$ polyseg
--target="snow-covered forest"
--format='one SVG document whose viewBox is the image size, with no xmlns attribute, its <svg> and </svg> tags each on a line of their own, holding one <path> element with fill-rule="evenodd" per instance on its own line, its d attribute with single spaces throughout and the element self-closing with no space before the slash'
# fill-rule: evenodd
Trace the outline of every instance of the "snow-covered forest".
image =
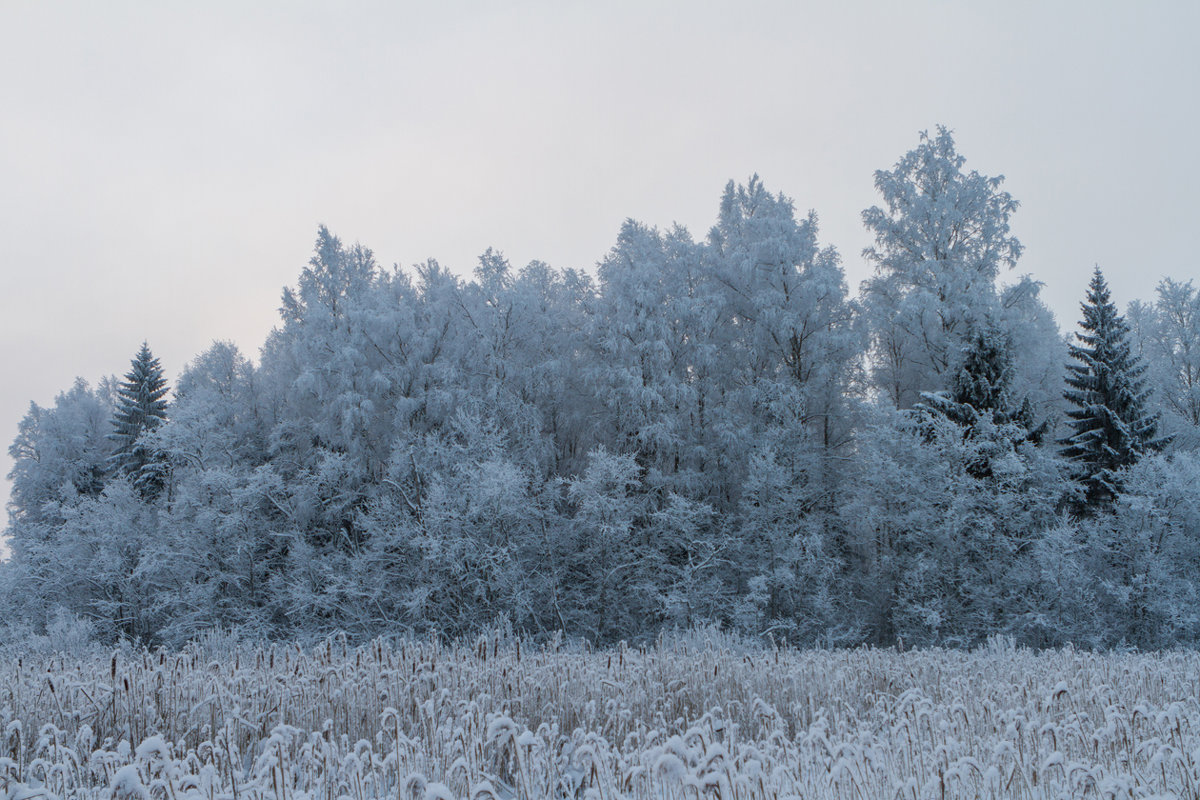
<svg viewBox="0 0 1200 800">
<path fill-rule="evenodd" d="M 852 293 L 835 248 L 821 239 L 818 220 L 756 178 L 724 188 L 706 236 L 627 221 L 593 274 L 534 262 L 519 268 L 489 249 L 467 281 L 432 260 L 408 269 L 382 267 L 368 249 L 319 228 L 313 258 L 283 295 L 280 322 L 255 361 L 223 341 L 194 358 L 172 386 L 149 345 L 141 348 L 124 378 L 70 386 L 48 407 L 31 406 L 14 443 L 8 538 L 13 557 L 0 568 L 8 638 L 84 629 L 100 640 L 179 645 L 216 626 L 253 637 L 312 639 L 343 630 L 356 641 L 395 631 L 459 637 L 502 623 L 536 638 L 557 632 L 599 643 L 648 640 L 665 629 L 710 625 L 798 645 L 976 645 L 998 633 L 1027 645 L 1154 648 L 1200 642 L 1200 296 L 1191 282 L 1163 280 L 1149 298 L 1113 298 L 1099 268 L 1079 280 L 1080 317 L 1060 329 L 1032 277 L 1020 273 L 1021 246 L 1009 228 L 1018 204 L 999 179 L 970 171 L 947 130 L 938 128 L 875 178 L 879 204 L 863 212 L 875 275 Z"/>
</svg>

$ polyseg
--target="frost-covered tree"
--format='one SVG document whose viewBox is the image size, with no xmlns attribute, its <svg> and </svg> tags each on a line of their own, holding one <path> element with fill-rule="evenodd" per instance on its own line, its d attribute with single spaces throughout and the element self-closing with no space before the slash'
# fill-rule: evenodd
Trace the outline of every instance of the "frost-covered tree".
<svg viewBox="0 0 1200 800">
<path fill-rule="evenodd" d="M 927 392 L 922 394 L 926 409 L 939 413 L 963 427 L 971 427 L 981 414 L 992 412 L 1004 423 L 1016 417 L 1019 411 L 1014 405 L 1011 395 L 1012 361 L 1009 344 L 995 327 L 986 324 L 981 326 L 969 337 L 958 372 L 954 377 L 949 391 L 936 393 Z"/>
<path fill-rule="evenodd" d="M 1155 303 L 1135 301 L 1130 304 L 1127 316 L 1131 326 L 1135 349 L 1147 365 L 1146 379 L 1155 389 L 1150 405 L 1160 414 L 1163 433 L 1174 436 L 1172 444 L 1176 449 L 1200 450 L 1200 294 L 1190 281 L 1180 282 L 1168 278 L 1159 283 Z"/>
<path fill-rule="evenodd" d="M 590 454 L 587 469 L 567 485 L 568 517 L 560 542 L 565 570 L 561 590 L 554 595 L 555 611 L 563 626 L 592 640 L 611 641 L 630 634 L 647 624 L 653 628 L 663 620 L 664 604 L 653 581 L 646 580 L 648 567 L 657 562 L 653 551 L 639 534 L 640 518 L 646 516 L 646 496 L 639 486 L 639 468 L 634 456 L 597 449 Z"/>
<path fill-rule="evenodd" d="M 1041 297 L 1042 284 L 1026 275 L 999 291 L 999 307 L 995 313 L 994 324 L 1004 335 L 1012 355 L 1011 392 L 1014 398 L 1028 400 L 1035 418 L 1047 425 L 1046 435 L 1051 435 L 1064 413 L 1062 390 L 1064 367 L 1067 357 L 1067 339 L 1062 333 L 1054 316 Z"/>
<path fill-rule="evenodd" d="M 778 440 L 778 450 L 765 441 L 750 461 L 739 512 L 736 548 L 731 555 L 738 565 L 740 597 L 734 615 L 739 628 L 758 634 L 767 634 L 795 644 L 833 644 L 858 641 L 851 614 L 846 613 L 850 598 L 846 589 L 842 547 L 838 528 L 830 524 L 830 514 L 820 512 L 828 500 L 819 490 L 823 482 L 812 478 L 805 469 L 813 463 L 801 449 L 788 448 L 785 440 Z"/>
<path fill-rule="evenodd" d="M 362 545 L 361 514 L 377 491 L 394 447 L 409 436 L 416 419 L 428 413 L 429 375 L 427 341 L 439 348 L 451 329 L 451 320 L 441 316 L 425 321 L 419 319 L 423 309 L 418 287 L 403 273 L 386 274 L 379 269 L 370 250 L 358 244 L 348 246 L 322 226 L 319 230 L 313 254 L 296 287 L 285 290 L 281 312 L 283 324 L 268 337 L 256 375 L 264 413 L 269 419 L 269 458 L 261 468 L 273 474 L 265 484 L 279 487 L 266 496 L 275 540 L 282 544 L 276 556 L 304 566 L 296 554 L 308 546 L 313 559 L 341 557 Z M 274 564 L 273 577 L 282 584 L 289 580 L 284 562 Z"/>
<path fill-rule="evenodd" d="M 710 416 L 722 405 L 712 394 L 712 374 L 703 360 L 711 354 L 713 329 L 718 325 L 721 305 L 704 301 L 713 288 L 699 257 L 699 248 L 685 229 L 677 227 L 666 233 L 628 219 L 621 228 L 617 243 L 599 266 L 599 292 L 590 321 L 592 345 L 586 380 L 603 407 L 607 422 L 596 444 L 613 453 L 632 453 L 645 471 L 642 485 L 662 496 L 671 491 L 702 498 L 710 492 L 717 466 L 709 449 Z"/>
<path fill-rule="evenodd" d="M 747 627 L 796 642 L 836 641 L 839 635 L 827 629 L 837 606 L 829 594 L 842 544 L 830 521 L 839 498 L 855 411 L 853 399 L 864 344 L 836 249 L 819 244 L 816 213 L 797 217 L 792 199 L 768 191 L 757 175 L 743 185 L 728 183 L 722 197 L 717 221 L 709 233 L 704 256 L 710 263 L 725 321 L 713 339 L 715 350 L 710 369 L 724 402 L 707 413 L 724 435 L 713 451 L 731 460 L 738 468 L 725 482 L 738 505 L 727 509 L 733 537 L 730 578 L 739 596 L 734 615 Z"/>
<path fill-rule="evenodd" d="M 217 342 L 187 365 L 176 386 L 170 421 L 155 432 L 154 441 L 171 466 L 172 502 L 162 513 L 161 534 L 148 541 L 139 573 L 141 580 L 154 589 L 156 613 L 168 622 L 156 633 L 164 643 L 181 644 L 197 630 L 216 627 L 264 635 L 271 631 L 263 622 L 263 609 L 270 606 L 266 593 L 280 541 L 270 515 L 263 512 L 271 506 L 263 496 L 262 467 L 268 459 L 268 417 L 253 365 L 229 342 Z"/>
<path fill-rule="evenodd" d="M 72 389 L 58 395 L 53 406 L 48 408 L 32 403 L 28 412 L 18 425 L 18 433 L 8 451 L 14 465 L 8 477 L 12 482 L 9 510 L 10 526 L 42 521 L 45 504 L 77 495 L 97 496 L 103 488 L 112 447 L 108 438 L 112 408 L 112 387 L 107 381 L 94 390 L 83 379 L 77 379 Z"/>
<path fill-rule="evenodd" d="M 268 419 L 254 367 L 231 342 L 214 342 L 209 349 L 195 358 L 184 370 L 174 391 L 170 424 L 162 426 L 155 432 L 154 443 L 170 463 L 177 481 L 186 480 L 187 475 L 213 468 L 248 469 L 262 464 L 268 457 L 267 429 Z"/>
<path fill-rule="evenodd" d="M 275 432 L 277 447 L 295 449 L 294 455 L 306 461 L 311 449 L 349 454 L 355 461 L 372 458 L 371 444 L 380 440 L 371 434 L 373 390 L 381 389 L 382 378 L 376 375 L 386 339 L 373 346 L 370 328 L 380 322 L 381 334 L 400 320 L 377 320 L 380 303 L 387 303 L 381 292 L 371 292 L 379 275 L 372 251 L 357 244 L 348 247 L 321 225 L 312 257 L 302 273 L 297 287 L 284 289 L 281 315 L 284 325 L 270 336 L 263 355 L 264 378 L 286 406 L 281 409 L 284 426 Z M 396 335 L 404 330 L 396 325 Z"/>
<path fill-rule="evenodd" d="M 1103 629 L 1107 644 L 1136 646 L 1143 649 L 1164 648 L 1177 644 L 1195 645 L 1200 642 L 1200 552 L 1200 460 L 1194 452 L 1181 452 L 1168 456 L 1154 453 L 1122 472 L 1122 489 L 1111 516 L 1098 518 L 1095 524 L 1109 528 L 1101 540 L 1105 548 L 1097 561 L 1103 567 L 1099 582 L 1103 609 L 1107 616 Z"/>
<path fill-rule="evenodd" d="M 1012 394 L 1013 360 L 1010 343 L 1006 335 L 993 325 L 985 323 L 971 335 L 965 347 L 961 365 L 948 391 L 922 394 L 923 401 L 916 408 L 923 413 L 943 417 L 961 428 L 965 438 L 974 439 L 980 459 L 968 465 L 968 470 L 977 477 L 991 476 L 991 462 L 1010 453 L 1019 441 L 1041 442 L 1048 424 L 1035 422 L 1032 406 L 1027 397 L 1018 399 Z M 991 438 L 990 445 L 984 443 L 985 438 Z"/>
<path fill-rule="evenodd" d="M 145 555 L 149 543 L 159 538 L 162 532 L 159 505 L 145 502 L 143 491 L 129 476 L 110 479 L 100 497 L 88 498 L 61 509 L 63 520 L 50 547 L 30 561 L 40 566 L 37 576 L 43 590 L 72 612 L 93 620 L 103 641 L 110 642 L 122 638 L 145 642 L 154 641 L 164 621 L 155 611 L 155 586 L 141 573 L 148 565 Z"/>
<path fill-rule="evenodd" d="M 169 389 L 160 360 L 152 355 L 148 343 L 144 342 L 131 362 L 131 368 L 117 388 L 115 408 L 112 419 L 113 430 L 109 437 L 114 447 L 110 460 L 111 468 L 117 473 L 129 477 L 145 497 L 155 497 L 165 484 L 167 471 L 165 459 L 146 438 L 167 419 L 167 396 Z"/>
<path fill-rule="evenodd" d="M 1131 350 L 1128 325 L 1118 313 L 1100 269 L 1096 267 L 1082 308 L 1083 318 L 1076 336 L 1078 343 L 1069 347 L 1074 363 L 1068 364 L 1067 391 L 1063 394 L 1072 407 L 1068 412 L 1070 434 L 1060 440 L 1063 456 L 1073 462 L 1075 478 L 1084 493 L 1081 509 L 1092 509 L 1109 504 L 1120 490 L 1119 471 L 1137 461 L 1143 454 L 1160 449 L 1167 442 L 1156 437 L 1157 417 L 1146 409 L 1151 390 L 1142 378 L 1146 368 Z"/>
<path fill-rule="evenodd" d="M 540 490 L 545 486 L 506 451 L 503 429 L 476 409 L 462 409 L 440 435 L 426 437 L 415 460 L 421 477 L 420 513 L 408 533 L 416 560 L 410 567 L 415 580 L 402 588 L 403 596 L 414 612 L 414 626 L 455 635 L 477 630 L 505 617 L 521 629 L 534 629 L 544 622 L 545 580 L 527 567 L 545 553 L 544 540 L 546 512 Z"/>
<path fill-rule="evenodd" d="M 756 415 L 750 429 L 760 432 L 762 425 L 798 422 L 807 429 L 810 442 L 829 452 L 847 442 L 847 398 L 857 377 L 856 368 L 865 343 L 856 324 L 857 307 L 850 300 L 837 250 L 819 243 L 816 213 L 797 219 L 791 199 L 768 192 L 756 175 L 745 185 L 728 184 L 723 195 L 717 223 L 709 233 L 706 257 L 714 263 L 713 271 L 727 312 L 719 351 L 722 379 L 729 388 L 732 404 Z M 784 411 L 779 401 L 791 406 Z"/>
<path fill-rule="evenodd" d="M 1010 232 L 1009 220 L 1019 204 L 1002 189 L 1003 177 L 987 177 L 975 171 L 964 172 L 965 159 L 957 152 L 951 132 L 940 125 L 933 136 L 922 132 L 919 146 L 905 155 L 891 171 L 877 171 L 874 182 L 885 203 L 862 212 L 864 223 L 876 241 L 863 255 L 876 266 L 876 275 L 863 283 L 862 292 L 872 337 L 872 363 L 875 386 L 899 408 L 911 407 L 923 392 L 945 390 L 956 371 L 965 336 L 996 308 L 995 282 L 1002 268 L 1013 267 L 1023 248 Z"/>
<path fill-rule="evenodd" d="M 1181 452 L 1170 455 L 1151 454 L 1120 472 L 1122 488 L 1108 513 L 1050 525 L 1033 539 L 1012 574 L 1007 632 L 1034 647 L 1056 647 L 1071 643 L 1082 647 L 1151 649 L 1200 643 L 1200 583 L 1196 579 L 1200 565 L 1200 465 L 1194 453 Z"/>
<path fill-rule="evenodd" d="M 723 366 L 754 380 L 787 380 L 806 389 L 812 418 L 823 419 L 825 410 L 818 401 L 820 391 L 828 386 L 844 389 L 860 343 L 852 325 L 853 312 L 837 250 L 819 243 L 816 213 L 797 219 L 792 199 L 768 192 L 756 174 L 746 185 L 727 184 L 722 199 L 717 223 L 709 233 L 707 257 L 714 262 L 713 272 L 734 325 L 734 351 Z"/>
<path fill-rule="evenodd" d="M 940 415 L 922 422 L 909 413 L 880 409 L 859 432 L 853 488 L 838 511 L 849 538 L 845 579 L 855 600 L 842 620 L 860 627 L 863 640 L 884 643 L 969 645 L 1004 627 L 1014 598 L 1011 576 L 1020 555 L 1037 541 L 1039 533 L 1055 523 L 1058 500 L 1066 487 L 1058 460 L 1044 449 L 993 428 L 990 415 L 977 421 L 981 431 L 964 439 L 961 428 Z M 984 460 L 989 464 L 990 474 L 980 478 L 972 467 Z M 995 447 L 997 440 L 1009 445 L 1004 452 Z"/>
<path fill-rule="evenodd" d="M 7 567 L 11 594 L 4 606 L 9 617 L 21 616 L 38 631 L 64 611 L 94 621 L 97 634 L 107 641 L 125 637 L 148 637 L 155 629 L 150 600 L 153 590 L 134 574 L 141 561 L 142 547 L 158 530 L 157 513 L 133 484 L 133 475 L 112 475 L 108 470 L 114 391 L 107 381 L 94 391 L 80 379 L 70 391 L 60 394 L 52 408 L 32 406 L 10 451 L 15 461 L 7 532 L 13 560 Z"/>
<path fill-rule="evenodd" d="M 53 406 L 43 407 L 33 404 L 18 426 L 18 433 L 9 451 L 14 463 L 8 477 L 12 482 L 5 534 L 12 558 L 8 567 L 13 591 L 6 607 L 13 617 L 20 617 L 37 629 L 55 615 L 56 607 L 70 602 L 68 598 L 58 594 L 41 576 L 62 577 L 71 563 L 70 545 L 63 528 L 71 509 L 88 499 L 100 496 L 108 479 L 109 436 L 112 410 L 112 384 L 106 380 L 95 390 L 79 378 L 72 388 L 56 397 Z M 87 570 L 86 563 L 76 567 Z"/>
</svg>

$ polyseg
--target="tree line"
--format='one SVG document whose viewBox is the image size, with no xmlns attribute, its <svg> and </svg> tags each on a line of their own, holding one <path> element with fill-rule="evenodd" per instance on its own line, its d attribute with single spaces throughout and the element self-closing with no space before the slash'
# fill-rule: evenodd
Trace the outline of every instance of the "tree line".
<svg viewBox="0 0 1200 800">
<path fill-rule="evenodd" d="M 162 366 L 144 344 L 123 381 L 77 382 L 47 407 L 32 405 L 10 450 L 15 463 L 7 532 L 13 557 L 0 568 L 10 638 L 38 633 L 65 617 L 85 619 L 100 639 L 178 644 L 213 626 L 273 638 L 408 631 L 458 636 L 502 622 L 534 635 L 557 631 L 599 642 L 651 636 L 664 627 L 716 625 L 800 645 L 972 645 L 998 633 L 1034 646 L 1153 647 L 1195 643 L 1200 635 L 1200 297 L 1190 282 L 1162 281 L 1155 299 L 1119 310 L 1098 267 L 1083 295 L 1079 328 L 1066 338 L 1028 275 L 1005 281 L 1023 252 L 1009 225 L 1018 205 L 997 178 L 968 171 L 948 129 L 938 128 L 874 181 L 882 203 L 863 212 L 875 274 L 851 295 L 836 250 L 818 240 L 818 220 L 754 178 L 726 187 L 707 237 L 627 221 L 594 274 L 533 262 L 518 270 L 490 249 L 466 281 L 431 260 L 409 269 L 380 267 L 369 249 L 319 229 L 313 257 L 282 298 L 281 319 L 254 364 L 229 343 L 218 342 L 187 365 L 170 393 Z"/>
</svg>

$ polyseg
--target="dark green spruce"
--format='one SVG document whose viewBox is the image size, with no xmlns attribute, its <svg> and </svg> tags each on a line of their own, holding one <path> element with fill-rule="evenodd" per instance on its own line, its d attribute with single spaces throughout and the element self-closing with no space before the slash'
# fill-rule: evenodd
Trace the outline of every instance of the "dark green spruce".
<svg viewBox="0 0 1200 800">
<path fill-rule="evenodd" d="M 1073 407 L 1067 412 L 1071 434 L 1059 440 L 1062 455 L 1073 463 L 1075 480 L 1084 494 L 1076 509 L 1086 514 L 1109 506 L 1120 490 L 1119 472 L 1138 461 L 1143 454 L 1161 449 L 1170 438 L 1156 438 L 1158 416 L 1145 411 L 1150 392 L 1142 378 L 1146 368 L 1131 350 L 1128 324 L 1118 312 L 1102 274 L 1097 266 L 1082 307 L 1083 318 L 1076 336 L 1078 343 L 1068 346 L 1073 362 L 1067 365 L 1065 398 Z"/>
<path fill-rule="evenodd" d="M 114 444 L 114 451 L 109 460 L 110 466 L 115 473 L 127 476 L 147 499 L 157 496 L 165 484 L 166 462 L 144 438 L 167 419 L 167 403 L 165 398 L 169 390 L 160 361 L 151 352 L 147 343 L 143 342 L 140 350 L 131 362 L 131 368 L 119 385 L 117 395 L 117 407 L 112 420 L 114 430 L 108 437 Z"/>
<path fill-rule="evenodd" d="M 1012 450 L 1022 441 L 1040 443 L 1046 428 L 1046 423 L 1036 424 L 1028 398 L 1017 401 L 1011 389 L 1013 378 L 1013 354 L 1008 337 L 995 324 L 985 323 L 972 332 L 963 351 L 963 363 L 954 378 L 949 391 L 932 393 L 924 392 L 916 410 L 932 417 L 942 416 L 962 428 L 964 439 L 975 439 L 982 435 L 992 440 L 996 447 L 980 449 L 977 459 L 968 465 L 968 471 L 976 478 L 990 477 L 991 473 L 991 457 Z"/>
</svg>

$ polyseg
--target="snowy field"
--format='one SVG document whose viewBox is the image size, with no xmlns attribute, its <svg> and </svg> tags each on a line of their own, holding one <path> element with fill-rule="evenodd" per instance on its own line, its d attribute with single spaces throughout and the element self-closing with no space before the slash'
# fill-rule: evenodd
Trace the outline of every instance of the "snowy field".
<svg viewBox="0 0 1200 800">
<path fill-rule="evenodd" d="M 179 654 L 102 653 L 88 658 L 29 656 L 0 663 L 0 774 L 4 798 L 110 798 L 117 800 L 452 798 L 936 798 L 1197 797 L 1200 792 L 1200 654 L 1102 655 L 1071 651 L 1036 654 L 998 642 L 977 651 L 794 651 L 748 648 L 714 634 L 663 639 L 654 646 L 594 652 L 563 646 L 536 646 L 497 636 L 452 646 L 423 641 L 353 648 L 334 642 L 306 651 L 286 646 L 236 649 L 214 643 Z"/>
</svg>

